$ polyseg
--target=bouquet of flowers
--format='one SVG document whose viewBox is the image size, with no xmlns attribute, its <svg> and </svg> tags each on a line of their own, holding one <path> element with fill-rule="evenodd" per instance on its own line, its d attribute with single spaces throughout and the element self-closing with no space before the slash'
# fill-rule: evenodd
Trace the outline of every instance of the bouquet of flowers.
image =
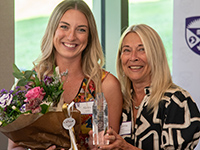
<svg viewBox="0 0 200 150">
<path fill-rule="evenodd" d="M 35 149 L 45 149 L 52 145 L 57 145 L 57 147 L 70 148 L 71 144 L 70 141 L 69 132 L 63 128 L 62 123 L 66 116 L 62 111 L 58 112 L 55 112 L 55 107 L 58 103 L 63 92 L 63 84 L 60 78 L 58 68 L 54 66 L 54 71 L 52 76 L 45 76 L 43 80 L 39 80 L 35 71 L 33 70 L 28 70 L 23 72 L 18 69 L 16 65 L 13 65 L 13 74 L 18 80 L 17 84 L 12 90 L 8 91 L 3 88 L 0 92 L 0 131 L 5 135 L 16 143 L 24 147 Z M 75 132 L 80 126 L 80 112 L 76 111 L 72 112 L 72 117 L 76 118 Z"/>
</svg>

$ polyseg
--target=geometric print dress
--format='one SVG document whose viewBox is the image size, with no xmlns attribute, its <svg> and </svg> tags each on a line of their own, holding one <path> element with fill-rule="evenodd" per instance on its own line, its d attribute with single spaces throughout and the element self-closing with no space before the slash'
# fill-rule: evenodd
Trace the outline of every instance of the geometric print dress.
<svg viewBox="0 0 200 150">
<path fill-rule="evenodd" d="M 128 111 L 124 109 L 122 114 L 120 131 L 120 135 L 129 143 L 135 146 L 144 150 L 163 150 L 167 149 L 172 150 L 178 149 L 179 150 L 183 150 L 187 149 L 190 150 L 194 149 L 197 144 L 199 140 L 200 134 L 200 114 L 196 104 L 189 93 L 183 89 L 179 87 L 170 89 L 166 91 L 159 104 L 159 106 L 152 114 L 151 111 L 153 110 L 148 110 L 147 107 L 151 89 L 148 87 L 144 89 L 146 94 L 138 110 L 136 120 L 135 126 L 134 127 L 133 110 L 132 106 Z"/>
</svg>

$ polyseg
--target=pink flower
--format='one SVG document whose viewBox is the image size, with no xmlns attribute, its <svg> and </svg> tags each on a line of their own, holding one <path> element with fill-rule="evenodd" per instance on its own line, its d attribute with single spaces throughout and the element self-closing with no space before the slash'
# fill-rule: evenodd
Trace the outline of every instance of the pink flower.
<svg viewBox="0 0 200 150">
<path fill-rule="evenodd" d="M 46 93 L 43 93 L 44 90 L 42 89 L 44 88 L 36 87 L 32 89 L 27 92 L 25 96 L 27 98 L 23 101 L 26 102 L 27 102 L 26 107 L 26 111 L 31 110 L 33 114 L 34 113 L 37 113 L 41 111 L 41 109 L 40 104 L 41 104 L 44 97 Z"/>
<path fill-rule="evenodd" d="M 33 99 L 29 100 L 29 101 L 26 105 L 26 111 L 31 110 L 33 114 L 34 113 L 39 113 L 41 110 L 40 103 L 41 105 L 42 101 L 36 98 L 37 99 Z"/>
<path fill-rule="evenodd" d="M 27 92 L 25 96 L 27 98 L 23 101 L 26 102 L 28 102 L 32 99 L 38 99 L 42 101 L 46 93 L 43 93 L 44 90 L 42 89 L 44 88 L 36 87 L 32 89 Z"/>
</svg>

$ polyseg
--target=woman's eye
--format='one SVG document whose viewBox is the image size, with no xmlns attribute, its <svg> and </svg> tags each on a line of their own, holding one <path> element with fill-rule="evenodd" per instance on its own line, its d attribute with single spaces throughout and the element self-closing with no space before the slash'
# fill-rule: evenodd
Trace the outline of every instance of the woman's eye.
<svg viewBox="0 0 200 150">
<path fill-rule="evenodd" d="M 67 26 L 65 25 L 61 25 L 60 28 L 65 29 L 67 29 Z"/>
<path fill-rule="evenodd" d="M 140 48 L 139 51 L 145 51 L 145 49 L 144 48 Z"/>
<path fill-rule="evenodd" d="M 124 54 L 128 54 L 132 51 L 129 49 L 123 49 L 122 52 Z"/>
<path fill-rule="evenodd" d="M 77 30 L 80 32 L 86 32 L 86 29 L 81 28 Z"/>
<path fill-rule="evenodd" d="M 128 49 L 124 49 L 123 52 L 130 52 L 130 50 Z"/>
</svg>

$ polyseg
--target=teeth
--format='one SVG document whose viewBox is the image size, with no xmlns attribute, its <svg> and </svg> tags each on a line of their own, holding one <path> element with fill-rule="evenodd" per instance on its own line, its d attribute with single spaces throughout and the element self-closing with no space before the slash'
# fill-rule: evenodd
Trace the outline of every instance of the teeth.
<svg viewBox="0 0 200 150">
<path fill-rule="evenodd" d="M 65 46 L 72 48 L 76 46 L 75 44 L 73 45 L 64 43 Z"/>
<path fill-rule="evenodd" d="M 132 66 L 129 68 L 134 69 L 140 69 L 142 67 L 140 66 Z"/>
</svg>

